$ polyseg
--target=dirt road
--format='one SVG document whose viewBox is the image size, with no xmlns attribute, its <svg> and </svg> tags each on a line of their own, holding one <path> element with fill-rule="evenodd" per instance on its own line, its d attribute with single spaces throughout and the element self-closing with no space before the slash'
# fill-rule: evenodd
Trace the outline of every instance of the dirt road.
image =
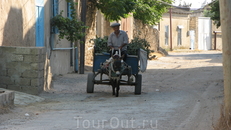
<svg viewBox="0 0 231 130">
<path fill-rule="evenodd" d="M 219 117 L 220 107 L 223 100 L 223 84 L 222 61 L 222 53 L 219 51 L 205 51 L 201 52 L 172 52 L 166 57 L 162 57 L 148 62 L 148 70 L 142 74 L 143 78 L 141 95 L 134 95 L 134 86 L 122 86 L 120 92 L 120 97 L 115 97 L 111 95 L 112 91 L 110 86 L 95 85 L 95 93 L 91 94 L 86 94 L 87 71 L 84 75 L 74 74 L 70 74 L 56 77 L 54 81 L 54 87 L 51 91 L 42 93 L 40 96 L 46 99 L 44 102 L 36 103 L 26 106 L 18 106 L 8 114 L 1 115 L 3 122 L 0 123 L 0 130 L 59 130 L 92 129 L 107 130 L 112 129 L 123 130 L 141 130 L 145 129 L 150 130 L 212 130 L 212 124 L 216 122 Z"/>
</svg>

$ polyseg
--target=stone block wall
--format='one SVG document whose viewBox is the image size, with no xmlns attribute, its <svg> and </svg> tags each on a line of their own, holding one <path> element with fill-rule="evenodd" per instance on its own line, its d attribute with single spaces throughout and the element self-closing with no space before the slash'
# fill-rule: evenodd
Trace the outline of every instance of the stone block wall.
<svg viewBox="0 0 231 130">
<path fill-rule="evenodd" d="M 0 49 L 0 88 L 4 88 L 23 92 L 36 95 L 43 91 L 44 83 L 44 66 L 46 58 L 46 53 L 45 48 L 41 47 L 11 47 L 1 46 Z"/>
<path fill-rule="evenodd" d="M 149 43 L 151 47 L 151 49 L 155 51 L 156 52 L 160 51 L 159 50 L 159 32 L 156 28 L 155 30 L 152 26 L 145 25 L 139 20 L 134 20 L 134 22 L 133 22 L 135 29 L 134 27 L 133 33 L 133 37 L 138 37 L 144 39 L 146 39 Z"/>
</svg>

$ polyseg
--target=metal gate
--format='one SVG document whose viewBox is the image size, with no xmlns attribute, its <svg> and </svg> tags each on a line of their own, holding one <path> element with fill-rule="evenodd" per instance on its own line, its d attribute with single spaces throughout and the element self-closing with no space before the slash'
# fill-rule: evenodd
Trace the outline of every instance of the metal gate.
<svg viewBox="0 0 231 130">
<path fill-rule="evenodd" d="M 211 27 L 211 19 L 208 17 L 199 17 L 198 20 L 198 49 L 201 50 L 210 50 L 212 45 L 211 44 L 211 34 L 212 36 Z"/>
</svg>

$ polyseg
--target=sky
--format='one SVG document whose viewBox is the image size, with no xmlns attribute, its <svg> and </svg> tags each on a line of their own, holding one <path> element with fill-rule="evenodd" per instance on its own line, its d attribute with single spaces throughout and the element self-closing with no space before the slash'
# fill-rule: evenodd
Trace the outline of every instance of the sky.
<svg viewBox="0 0 231 130">
<path fill-rule="evenodd" d="M 199 8 L 203 7 L 203 4 L 207 4 L 213 1 L 211 0 L 175 0 L 175 2 L 176 3 L 172 4 L 177 6 L 181 3 L 183 6 L 184 2 L 187 4 L 188 4 L 192 3 L 191 8 Z"/>
</svg>

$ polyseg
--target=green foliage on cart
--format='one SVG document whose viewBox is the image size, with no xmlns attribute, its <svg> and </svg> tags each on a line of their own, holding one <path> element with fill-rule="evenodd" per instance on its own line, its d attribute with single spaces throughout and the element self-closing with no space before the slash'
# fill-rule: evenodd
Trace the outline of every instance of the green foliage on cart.
<svg viewBox="0 0 231 130">
<path fill-rule="evenodd" d="M 151 47 L 149 43 L 149 42 L 146 41 L 146 39 L 138 38 L 140 37 L 136 37 L 128 44 L 128 48 L 127 50 L 129 55 L 138 55 L 138 51 L 140 48 L 146 51 L 147 51 L 148 57 L 151 52 L 155 52 L 152 50 L 151 51 Z M 99 37 L 94 38 L 96 39 L 91 39 L 91 41 L 93 41 L 95 46 L 94 49 L 95 49 L 95 53 L 98 53 L 109 52 L 109 47 L 107 46 L 108 36 L 104 36 L 103 38 Z"/>
<path fill-rule="evenodd" d="M 107 46 L 108 36 L 105 36 L 102 38 L 96 36 L 96 38 L 95 39 L 91 39 L 91 41 L 93 41 L 95 46 L 94 48 L 95 50 L 94 49 L 95 53 L 98 53 L 109 52 L 109 47 Z"/>
<path fill-rule="evenodd" d="M 145 40 L 147 39 L 138 38 L 140 37 L 135 37 L 128 45 L 128 54 L 133 55 L 139 55 L 137 54 L 138 52 L 137 50 L 141 49 L 140 48 L 146 51 L 147 51 L 147 55 L 148 57 L 151 52 L 154 52 L 154 50 L 151 50 L 151 47 L 148 41 Z"/>
</svg>

